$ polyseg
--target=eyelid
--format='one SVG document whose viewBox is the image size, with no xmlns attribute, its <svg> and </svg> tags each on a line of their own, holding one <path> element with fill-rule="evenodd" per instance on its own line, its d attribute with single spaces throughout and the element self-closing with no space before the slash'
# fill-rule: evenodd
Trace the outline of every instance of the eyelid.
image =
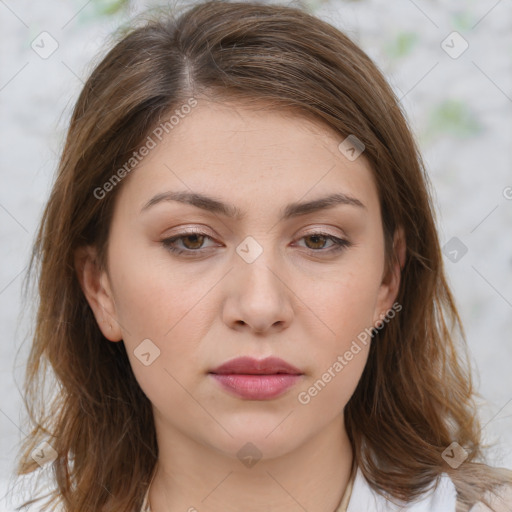
<svg viewBox="0 0 512 512">
<path fill-rule="evenodd" d="M 332 226 L 331 225 L 332 229 L 336 229 L 339 232 L 335 233 L 332 233 L 327 230 L 325 226 L 325 225 L 321 226 L 315 226 L 308 228 L 308 231 L 302 234 L 301 237 L 302 237 L 314 234 L 322 234 L 327 236 L 331 236 L 339 238 L 347 238 L 347 237 L 344 232 L 340 228 L 336 228 Z"/>
<path fill-rule="evenodd" d="M 175 233 L 171 232 L 163 237 L 166 239 L 171 238 L 178 236 L 186 236 L 191 234 L 195 234 L 207 236 L 214 238 L 218 235 L 215 234 L 205 226 L 193 226 L 189 227 L 185 226 L 181 226 L 175 229 L 180 229 Z"/>
<path fill-rule="evenodd" d="M 206 226 L 199 226 L 201 227 L 193 226 L 190 227 L 182 226 L 178 229 L 183 229 L 183 231 L 180 231 L 175 234 L 171 233 L 164 238 L 171 238 L 175 236 L 185 236 L 189 234 L 196 234 L 208 236 L 214 239 L 217 235 L 212 233 Z M 331 233 L 325 230 L 325 226 L 314 226 L 307 228 L 307 231 L 302 234 L 298 238 L 314 234 L 319 234 L 341 238 L 347 238 L 344 232 L 340 228 L 332 226 L 333 229 L 337 229 L 339 233 Z M 297 238 L 298 234 L 293 236 Z"/>
<path fill-rule="evenodd" d="M 196 234 L 206 236 L 215 239 L 217 235 L 213 234 L 209 232 L 207 227 L 202 227 L 192 226 L 188 228 L 185 226 L 180 231 L 175 234 L 171 232 L 170 234 L 165 236 L 163 239 L 168 239 L 178 237 L 184 237 L 190 234 Z M 340 238 L 347 239 L 347 237 L 343 231 L 340 233 L 331 233 L 327 231 L 324 227 L 316 226 L 311 227 L 305 232 L 299 235 L 294 235 L 294 239 L 299 239 L 306 236 L 317 235 L 331 236 L 336 238 Z M 335 228 L 339 231 L 341 231 L 340 228 Z"/>
<path fill-rule="evenodd" d="M 213 248 L 213 246 L 208 247 L 195 250 L 189 249 L 182 249 L 176 248 L 171 246 L 171 244 L 179 240 L 187 237 L 191 235 L 195 235 L 202 236 L 215 242 L 215 237 L 210 235 L 201 228 L 189 228 L 174 234 L 170 234 L 169 236 L 165 236 L 160 242 L 167 250 L 178 255 L 183 253 L 191 255 L 195 253 L 200 254 L 205 252 L 205 251 Z"/>
<path fill-rule="evenodd" d="M 304 233 L 300 236 L 296 236 L 293 240 L 297 242 L 309 236 L 318 236 L 323 237 L 333 243 L 329 248 L 312 249 L 302 246 L 308 254 L 323 256 L 334 255 L 354 245 L 345 235 L 338 236 L 330 233 L 326 230 L 318 227 L 319 228 L 310 228 L 310 231 Z M 215 238 L 204 231 L 203 228 L 199 228 L 190 228 L 165 238 L 160 243 L 170 252 L 179 255 L 185 254 L 185 257 L 203 256 L 205 252 L 213 248 L 213 246 L 196 249 L 180 249 L 171 245 L 179 240 L 191 235 L 197 235 L 202 236 L 215 242 Z"/>
</svg>

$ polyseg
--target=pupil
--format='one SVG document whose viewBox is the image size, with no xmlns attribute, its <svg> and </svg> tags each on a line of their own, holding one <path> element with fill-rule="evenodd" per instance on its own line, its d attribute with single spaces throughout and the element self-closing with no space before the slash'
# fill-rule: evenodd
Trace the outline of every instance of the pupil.
<svg viewBox="0 0 512 512">
<path fill-rule="evenodd" d="M 309 239 L 313 240 L 313 244 L 319 243 L 317 242 L 325 237 L 321 236 L 323 235 L 311 235 L 307 238 L 311 238 Z M 321 242 L 320 243 L 322 246 Z M 319 247 L 314 247 L 317 248 Z"/>
<path fill-rule="evenodd" d="M 187 235 L 187 236 L 185 239 L 185 240 L 190 239 L 188 240 L 193 239 L 192 244 L 192 248 L 197 248 L 197 245 L 194 245 L 194 241 L 195 242 L 197 243 L 200 238 L 203 236 L 195 234 Z M 199 243 L 199 247 L 201 244 L 202 243 Z M 187 245 L 186 243 L 185 245 Z"/>
</svg>

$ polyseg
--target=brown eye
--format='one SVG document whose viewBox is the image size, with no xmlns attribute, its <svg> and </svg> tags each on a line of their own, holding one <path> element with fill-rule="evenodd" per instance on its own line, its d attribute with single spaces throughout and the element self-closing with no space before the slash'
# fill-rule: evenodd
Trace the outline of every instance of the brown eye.
<svg viewBox="0 0 512 512">
<path fill-rule="evenodd" d="M 306 244 L 307 247 L 311 249 L 320 249 L 324 248 L 326 242 L 328 237 L 325 236 L 320 234 L 314 234 L 312 235 L 308 235 L 304 237 L 304 241 L 308 239 L 312 241 L 311 245 L 307 243 Z"/>
<path fill-rule="evenodd" d="M 181 237 L 183 244 L 186 249 L 195 250 L 200 249 L 204 240 L 205 236 L 203 235 L 195 234 L 192 234 Z M 185 243 L 186 240 L 191 240 L 191 243 Z"/>
<path fill-rule="evenodd" d="M 321 254 L 335 252 L 339 251 L 351 246 L 351 243 L 347 240 L 342 239 L 326 233 L 319 232 L 306 235 L 299 240 L 305 240 L 305 247 L 314 253 L 319 253 Z M 331 245 L 327 247 L 325 243 L 331 241 Z"/>
<path fill-rule="evenodd" d="M 162 245 L 169 251 L 177 255 L 187 256 L 191 257 L 204 255 L 204 251 L 215 246 L 204 246 L 206 240 L 213 240 L 207 233 L 185 232 L 161 241 Z M 305 246 L 311 253 L 326 254 L 335 253 L 353 245 L 347 240 L 341 239 L 329 234 L 320 232 L 309 234 L 299 239 L 306 241 Z M 326 246 L 327 242 L 331 242 L 330 246 Z"/>
<path fill-rule="evenodd" d="M 212 240 L 212 238 L 204 233 L 187 232 L 165 239 L 161 241 L 162 245 L 168 250 L 173 253 L 194 256 L 196 252 L 199 254 L 203 252 L 203 249 L 208 249 L 204 245 L 205 240 Z"/>
</svg>

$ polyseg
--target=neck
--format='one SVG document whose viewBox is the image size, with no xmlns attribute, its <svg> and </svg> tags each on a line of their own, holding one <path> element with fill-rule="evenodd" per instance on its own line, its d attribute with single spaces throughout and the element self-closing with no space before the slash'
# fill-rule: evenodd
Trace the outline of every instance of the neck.
<svg viewBox="0 0 512 512">
<path fill-rule="evenodd" d="M 176 431 L 169 432 L 157 427 L 159 457 L 153 481 L 149 491 L 149 499 L 152 512 L 168 512 L 178 510 L 190 512 L 236 512 L 242 509 L 247 512 L 270 510 L 274 512 L 289 512 L 301 509 L 311 512 L 334 512 L 338 507 L 350 479 L 353 457 L 351 446 L 344 427 L 343 418 L 342 413 L 323 429 L 291 452 L 275 458 L 263 458 L 248 468 L 236 458 L 196 442 Z"/>
</svg>

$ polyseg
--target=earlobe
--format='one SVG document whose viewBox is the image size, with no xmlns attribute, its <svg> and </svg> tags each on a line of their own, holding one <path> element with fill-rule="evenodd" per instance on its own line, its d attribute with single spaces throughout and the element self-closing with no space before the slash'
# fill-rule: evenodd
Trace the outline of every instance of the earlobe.
<svg viewBox="0 0 512 512">
<path fill-rule="evenodd" d="M 90 245 L 78 248 L 75 252 L 75 270 L 82 290 L 92 310 L 98 325 L 104 336 L 111 341 L 116 342 L 122 340 L 122 333 L 117 319 L 117 315 L 108 275 L 106 271 L 100 267 L 96 249 Z"/>
</svg>

